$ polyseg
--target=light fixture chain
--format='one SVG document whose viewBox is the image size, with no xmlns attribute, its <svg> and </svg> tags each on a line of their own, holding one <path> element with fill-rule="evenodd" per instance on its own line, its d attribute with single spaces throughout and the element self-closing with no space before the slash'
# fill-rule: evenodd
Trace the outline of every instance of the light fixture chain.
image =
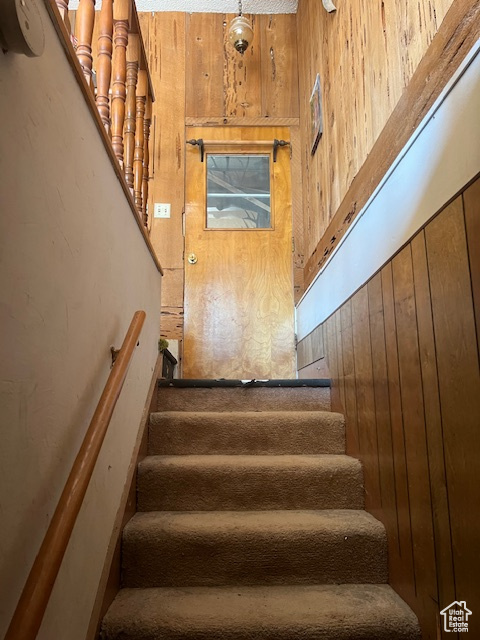
<svg viewBox="0 0 480 640">
<path fill-rule="evenodd" d="M 238 3 L 238 5 L 239 15 L 242 16 L 242 0 L 239 0 Z"/>
</svg>

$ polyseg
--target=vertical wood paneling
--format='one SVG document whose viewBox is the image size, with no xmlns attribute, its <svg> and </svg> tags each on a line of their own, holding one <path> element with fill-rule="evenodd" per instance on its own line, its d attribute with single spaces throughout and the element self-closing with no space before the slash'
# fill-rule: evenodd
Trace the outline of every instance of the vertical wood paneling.
<svg viewBox="0 0 480 640">
<path fill-rule="evenodd" d="M 345 385 L 344 362 L 342 344 L 341 317 L 341 313 L 339 309 L 334 315 L 335 321 L 336 341 L 337 363 L 339 394 L 339 404 L 336 406 L 332 403 L 332 410 L 342 413 L 345 413 L 346 402 L 345 395 Z"/>
<path fill-rule="evenodd" d="M 406 463 L 408 474 L 407 479 L 409 487 L 411 528 L 412 532 L 414 566 L 417 590 L 424 603 L 420 615 L 425 616 L 425 620 L 435 618 L 437 611 L 436 566 L 435 559 L 432 514 L 425 421 L 425 415 L 418 343 L 418 335 L 411 249 L 409 245 L 392 260 L 395 307 L 395 311 L 403 423 L 404 428 Z"/>
<path fill-rule="evenodd" d="M 480 376 L 478 330 L 480 285 L 480 178 L 462 193 L 421 231 L 361 289 L 342 305 L 323 325 L 326 332 L 325 357 L 336 373 L 331 378 L 346 415 L 348 452 L 363 460 L 368 508 L 384 522 L 388 534 L 390 583 L 414 610 L 420 619 L 424 640 L 448 639 L 459 635 L 444 632 L 440 611 L 456 599 L 465 600 L 471 611 L 480 610 L 480 591 L 478 587 L 480 556 L 478 551 L 480 486 L 476 475 L 480 456 Z M 470 637 L 480 637 L 480 619 L 469 618 Z M 378 493 L 371 489 L 378 474 Z"/>
<path fill-rule="evenodd" d="M 351 301 L 347 301 L 341 308 L 341 340 L 343 356 L 343 365 L 345 396 L 345 413 L 348 418 L 349 426 L 346 442 L 346 447 L 348 455 L 358 456 L 360 451 L 357 411 L 356 386 L 356 381 L 353 342 Z"/>
<path fill-rule="evenodd" d="M 324 325 L 324 339 L 329 355 L 328 365 L 329 369 L 330 377 L 332 381 L 331 398 L 332 411 L 338 406 L 340 401 L 339 396 L 339 389 L 338 382 L 341 372 L 339 366 L 337 354 L 336 331 L 336 324 L 335 317 L 333 316 L 328 319 Z"/>
<path fill-rule="evenodd" d="M 162 284 L 162 305 L 161 336 L 172 339 L 181 339 L 183 327 L 183 240 L 182 217 L 184 208 L 185 90 L 185 17 L 183 13 L 163 12 L 154 14 L 144 13 L 139 14 L 142 34 L 148 34 L 145 43 L 156 100 L 152 108 L 151 144 L 151 165 L 155 176 L 150 181 L 148 198 L 150 238 L 164 269 Z M 171 217 L 167 219 L 153 218 L 154 202 L 171 204 Z"/>
<path fill-rule="evenodd" d="M 380 484 L 382 519 L 388 531 L 389 556 L 390 572 L 396 576 L 401 567 L 398 518 L 398 509 L 394 468 L 394 456 L 391 427 L 386 354 L 381 274 L 379 273 L 370 280 L 368 284 L 369 314 L 372 360 L 373 387 L 375 402 L 375 411 L 378 445 L 378 460 Z"/>
<path fill-rule="evenodd" d="M 222 14 L 213 14 L 193 13 L 186 15 L 186 59 L 187 63 L 186 74 L 177 78 L 177 83 L 185 77 L 186 91 L 186 116 L 194 117 L 224 115 L 224 86 L 223 82 L 224 52 L 224 18 Z"/>
<path fill-rule="evenodd" d="M 324 357 L 325 353 L 324 343 L 325 339 L 325 330 L 323 325 L 320 325 L 307 336 L 298 344 L 297 353 L 297 360 L 299 368 L 302 368 Z"/>
<path fill-rule="evenodd" d="M 318 361 L 311 364 L 303 368 L 298 370 L 298 379 L 330 379 L 330 372 L 327 365 L 325 357 Z M 337 411 L 343 414 L 343 409 L 336 407 L 332 404 L 331 405 L 332 411 Z"/>
<path fill-rule="evenodd" d="M 230 117 L 253 117 L 262 115 L 261 74 L 261 39 L 262 34 L 259 30 L 257 17 L 248 16 L 254 29 L 254 38 L 252 44 L 243 55 L 236 52 L 228 40 L 228 26 L 236 14 L 227 14 L 224 19 L 224 44 L 223 59 L 224 77 L 223 81 L 224 99 L 223 115 Z M 215 115 L 214 112 L 207 115 Z"/>
<path fill-rule="evenodd" d="M 442 419 L 438 386 L 437 358 L 430 297 L 430 285 L 425 242 L 425 234 L 422 230 L 411 242 L 414 275 L 420 357 L 425 411 L 425 426 L 427 435 L 428 455 L 428 464 L 432 502 L 432 510 L 435 534 L 436 559 L 438 578 L 438 604 L 454 602 L 455 596 L 451 541 L 450 519 L 446 481 L 445 457 Z M 444 606 L 439 606 L 440 611 Z"/>
<path fill-rule="evenodd" d="M 411 605 L 414 601 L 416 584 L 413 561 L 413 549 L 410 510 L 410 500 L 405 449 L 405 444 L 400 387 L 400 380 L 398 358 L 397 332 L 395 315 L 392 266 L 390 262 L 381 270 L 385 331 L 388 389 L 389 395 L 395 481 L 397 500 L 397 509 L 400 551 L 402 567 L 399 572 L 390 576 L 391 582 L 399 592 Z"/>
<path fill-rule="evenodd" d="M 261 36 L 261 79 L 262 115 L 266 117 L 298 117 L 298 79 L 296 29 L 296 14 L 278 15 L 259 15 L 257 19 L 258 31 L 257 36 Z"/>
<path fill-rule="evenodd" d="M 352 298 L 352 318 L 356 400 L 357 410 L 357 420 L 360 456 L 364 464 L 365 502 L 367 509 L 376 515 L 380 511 L 381 506 L 376 425 L 374 391 L 371 381 L 373 377 L 371 351 L 367 286 L 363 286 Z"/>
<path fill-rule="evenodd" d="M 187 117 L 299 117 L 296 30 L 296 19 L 294 14 L 249 16 L 254 26 L 254 40 L 243 56 L 237 53 L 228 41 L 228 26 L 234 14 L 187 14 L 186 113 Z"/>
<path fill-rule="evenodd" d="M 480 592 L 478 588 L 478 577 L 480 573 L 480 554 L 478 550 L 480 519 L 476 505 L 480 504 L 480 484 L 476 475 L 480 453 L 480 381 L 478 347 L 468 258 L 462 198 L 457 198 L 444 212 L 429 224 L 426 230 L 427 253 L 430 277 L 434 329 L 437 348 L 437 359 L 446 461 L 447 485 L 450 511 L 456 591 L 457 599 L 466 599 L 471 610 L 480 610 Z M 480 621 L 472 616 L 471 633 L 473 637 L 480 635 Z"/>
</svg>

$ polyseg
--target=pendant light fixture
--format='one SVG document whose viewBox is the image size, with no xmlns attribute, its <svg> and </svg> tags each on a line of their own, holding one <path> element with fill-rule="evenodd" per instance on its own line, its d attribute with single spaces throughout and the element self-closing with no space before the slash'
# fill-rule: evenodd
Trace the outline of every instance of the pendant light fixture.
<svg viewBox="0 0 480 640">
<path fill-rule="evenodd" d="M 242 13 L 242 0 L 239 0 L 238 6 L 239 8 L 239 15 L 233 19 L 230 24 L 228 34 L 230 43 L 232 44 L 239 53 L 243 55 L 253 38 L 253 29 L 250 22 Z"/>
</svg>

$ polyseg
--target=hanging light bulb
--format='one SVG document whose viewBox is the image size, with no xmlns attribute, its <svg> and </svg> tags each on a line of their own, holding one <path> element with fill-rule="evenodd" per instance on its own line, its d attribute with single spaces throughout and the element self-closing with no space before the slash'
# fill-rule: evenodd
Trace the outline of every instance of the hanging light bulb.
<svg viewBox="0 0 480 640">
<path fill-rule="evenodd" d="M 242 0 L 239 0 L 239 15 L 231 21 L 228 34 L 230 43 L 232 44 L 239 53 L 243 55 L 253 38 L 253 29 L 249 20 L 242 15 Z"/>
</svg>

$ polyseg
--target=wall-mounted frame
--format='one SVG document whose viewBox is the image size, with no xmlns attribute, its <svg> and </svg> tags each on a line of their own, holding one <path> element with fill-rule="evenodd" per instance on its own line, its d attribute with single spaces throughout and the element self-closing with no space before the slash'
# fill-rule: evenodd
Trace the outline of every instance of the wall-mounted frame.
<svg viewBox="0 0 480 640">
<path fill-rule="evenodd" d="M 311 154 L 314 155 L 323 132 L 322 111 L 321 91 L 320 80 L 320 75 L 317 74 L 310 100 L 311 128 Z"/>
</svg>

